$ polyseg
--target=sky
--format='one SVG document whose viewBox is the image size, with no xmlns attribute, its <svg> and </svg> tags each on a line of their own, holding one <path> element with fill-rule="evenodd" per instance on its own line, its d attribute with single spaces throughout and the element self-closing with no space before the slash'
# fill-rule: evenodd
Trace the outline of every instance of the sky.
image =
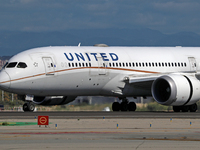
<svg viewBox="0 0 200 150">
<path fill-rule="evenodd" d="M 124 29 L 147 28 L 159 31 L 166 34 L 170 34 L 185 31 L 200 34 L 200 0 L 0 0 L 0 31 L 4 30 L 13 31 L 29 31 L 33 32 L 52 31 L 63 31 L 73 29 L 107 29 L 111 28 L 120 29 Z"/>
</svg>

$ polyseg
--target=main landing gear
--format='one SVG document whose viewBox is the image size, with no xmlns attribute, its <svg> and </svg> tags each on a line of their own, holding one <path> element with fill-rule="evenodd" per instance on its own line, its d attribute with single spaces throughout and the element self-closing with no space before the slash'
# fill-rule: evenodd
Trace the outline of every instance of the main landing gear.
<svg viewBox="0 0 200 150">
<path fill-rule="evenodd" d="M 29 103 L 25 103 L 23 106 L 23 111 L 25 112 L 29 112 L 27 111 L 32 112 L 33 112 L 35 108 L 35 106 L 33 102 L 27 102 Z"/>
<path fill-rule="evenodd" d="M 117 102 L 114 102 L 112 105 L 112 110 L 115 111 L 121 111 L 119 110 L 124 111 L 135 111 L 136 110 L 136 106 L 135 102 L 127 102 L 129 101 L 125 98 L 120 99 L 123 101 L 121 103 Z"/>
<path fill-rule="evenodd" d="M 182 112 L 180 111 L 185 112 L 190 112 L 188 111 L 192 112 L 196 112 L 198 108 L 196 103 L 191 105 L 185 106 L 173 106 L 174 113 L 175 112 Z"/>
</svg>

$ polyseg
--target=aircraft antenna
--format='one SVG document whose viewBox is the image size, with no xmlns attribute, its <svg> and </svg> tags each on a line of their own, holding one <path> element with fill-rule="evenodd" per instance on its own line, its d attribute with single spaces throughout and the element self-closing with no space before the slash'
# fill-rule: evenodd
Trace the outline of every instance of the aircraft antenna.
<svg viewBox="0 0 200 150">
<path fill-rule="evenodd" d="M 79 42 L 78 47 L 80 47 L 81 43 L 80 44 Z"/>
</svg>

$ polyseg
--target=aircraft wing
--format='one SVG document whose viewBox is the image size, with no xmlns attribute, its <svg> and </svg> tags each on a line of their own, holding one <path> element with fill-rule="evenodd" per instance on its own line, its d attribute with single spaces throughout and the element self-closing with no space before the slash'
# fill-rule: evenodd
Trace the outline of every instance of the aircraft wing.
<svg viewBox="0 0 200 150">
<path fill-rule="evenodd" d="M 154 74 L 140 75 L 130 75 L 125 77 L 124 80 L 129 82 L 131 85 L 131 83 L 146 82 L 153 81 L 159 77 L 165 74 L 157 73 L 159 74 Z"/>
<path fill-rule="evenodd" d="M 136 87 L 138 87 L 148 89 L 150 90 L 151 88 L 151 86 L 154 80 L 155 80 L 159 77 L 163 75 L 164 74 L 162 74 L 158 73 L 160 74 L 155 74 L 139 75 L 130 75 L 124 78 L 124 81 Z"/>
</svg>

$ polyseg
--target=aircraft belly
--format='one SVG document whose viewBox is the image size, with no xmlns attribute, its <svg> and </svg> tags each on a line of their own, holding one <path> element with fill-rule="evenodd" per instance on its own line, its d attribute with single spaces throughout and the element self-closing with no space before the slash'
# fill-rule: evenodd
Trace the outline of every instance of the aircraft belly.
<svg viewBox="0 0 200 150">
<path fill-rule="evenodd" d="M 43 93 L 44 89 L 45 89 L 44 84 L 44 78 L 37 78 L 36 80 L 36 77 L 33 81 L 33 79 L 26 79 L 17 81 L 13 81 L 11 87 L 12 85 L 12 91 L 9 92 L 11 92 L 21 94 L 36 94 L 41 95 L 39 94 Z"/>
<path fill-rule="evenodd" d="M 76 73 L 61 74 L 59 75 L 54 76 L 52 75 L 45 77 L 43 94 L 48 95 L 67 95 L 65 96 L 74 95 L 96 95 L 100 95 L 100 92 L 103 86 L 107 83 L 109 79 L 108 76 L 94 76 L 90 77 L 88 74 L 88 72 L 81 72 L 81 74 L 76 72 Z"/>
</svg>

